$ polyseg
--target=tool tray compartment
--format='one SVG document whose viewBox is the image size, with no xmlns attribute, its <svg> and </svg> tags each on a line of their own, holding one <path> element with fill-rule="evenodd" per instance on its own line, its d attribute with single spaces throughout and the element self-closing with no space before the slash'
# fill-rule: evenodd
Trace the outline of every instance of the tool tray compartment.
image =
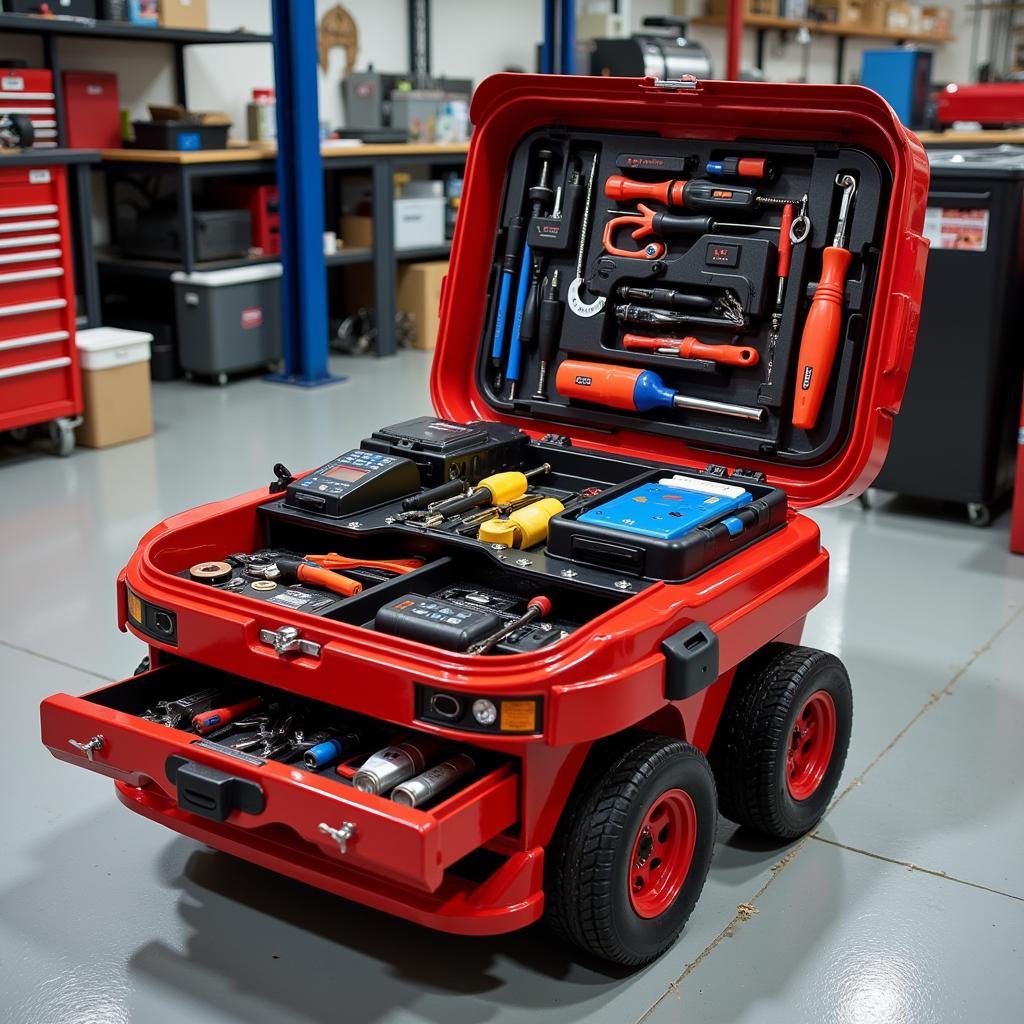
<svg viewBox="0 0 1024 1024">
<path fill-rule="evenodd" d="M 415 889 L 434 890 L 441 884 L 447 868 L 518 821 L 519 784 L 518 761 L 472 747 L 475 767 L 465 778 L 420 807 L 409 807 L 353 787 L 353 772 L 375 749 L 422 734 L 366 718 L 189 662 L 172 660 L 166 665 L 80 697 L 57 694 L 46 699 L 41 707 L 42 740 L 54 756 L 159 796 L 171 807 L 239 829 L 269 834 L 288 829 L 287 842 L 309 850 L 310 845 L 338 860 L 338 841 L 319 826 L 335 828 L 348 821 L 355 829 L 340 862 L 360 871 L 383 874 Z M 333 723 L 360 736 L 360 745 L 341 762 L 343 775 L 332 765 L 318 771 L 305 768 L 300 755 L 261 756 L 259 748 L 235 749 L 253 730 L 229 726 L 200 737 L 186 720 L 174 728 L 142 717 L 162 702 L 171 702 L 212 688 L 218 705 L 260 696 L 264 710 L 282 706 L 308 734 Z M 438 761 L 460 749 L 453 743 L 436 755 Z"/>
</svg>

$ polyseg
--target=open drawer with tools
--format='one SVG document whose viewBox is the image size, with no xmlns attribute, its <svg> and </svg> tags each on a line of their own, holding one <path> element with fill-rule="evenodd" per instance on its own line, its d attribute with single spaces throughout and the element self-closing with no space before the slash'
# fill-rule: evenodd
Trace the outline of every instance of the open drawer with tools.
<svg viewBox="0 0 1024 1024">
<path fill-rule="evenodd" d="M 193 816 L 247 830 L 288 829 L 287 842 L 337 854 L 340 846 L 353 869 L 381 873 L 414 887 L 436 891 L 449 867 L 518 821 L 518 776 L 514 758 L 440 741 L 437 737 L 374 720 L 185 661 L 173 662 L 82 697 L 57 694 L 42 706 L 42 738 L 56 757 L 86 766 Z"/>
<path fill-rule="evenodd" d="M 878 95 L 858 88 L 502 75 L 480 84 L 473 101 L 474 130 L 430 381 L 435 415 L 359 430 L 328 463 L 296 474 L 277 463 L 268 487 L 176 515 L 146 534 L 118 580 L 119 626 L 146 641 L 155 670 L 85 698 L 50 697 L 42 707 L 44 741 L 56 756 L 112 776 L 129 808 L 208 844 L 335 893 L 440 929 L 482 935 L 518 929 L 547 914 L 558 932 L 594 955 L 631 967 L 652 960 L 674 943 L 698 898 L 711 861 L 719 812 L 780 842 L 807 833 L 822 818 L 842 771 L 853 720 L 850 681 L 838 658 L 799 644 L 805 615 L 827 595 L 828 557 L 808 508 L 851 499 L 869 485 L 884 457 L 913 352 L 927 246 L 921 235 L 928 180 L 924 152 Z"/>
</svg>

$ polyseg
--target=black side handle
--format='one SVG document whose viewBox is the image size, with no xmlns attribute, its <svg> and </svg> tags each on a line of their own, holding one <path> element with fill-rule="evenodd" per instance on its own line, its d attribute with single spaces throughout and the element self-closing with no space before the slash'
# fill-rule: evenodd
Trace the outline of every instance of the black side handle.
<svg viewBox="0 0 1024 1024">
<path fill-rule="evenodd" d="M 173 755 L 167 758 L 165 768 L 168 780 L 177 786 L 178 806 L 182 809 L 215 821 L 225 821 L 233 810 L 255 815 L 261 814 L 265 806 L 265 795 L 258 783 L 231 775 L 216 768 L 191 761 L 179 755 Z"/>
<path fill-rule="evenodd" d="M 665 695 L 668 700 L 683 700 L 698 693 L 716 681 L 719 673 L 719 644 L 717 636 L 705 622 L 694 622 L 664 640 L 660 646 L 666 660 Z"/>
</svg>

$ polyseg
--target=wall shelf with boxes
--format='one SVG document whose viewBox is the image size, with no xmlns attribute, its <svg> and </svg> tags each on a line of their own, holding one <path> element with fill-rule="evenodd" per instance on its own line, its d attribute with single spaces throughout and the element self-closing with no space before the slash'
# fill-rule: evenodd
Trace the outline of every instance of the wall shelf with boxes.
<svg viewBox="0 0 1024 1024">
<path fill-rule="evenodd" d="M 829 19 L 822 17 L 804 19 L 783 17 L 771 12 L 780 9 L 776 0 L 745 0 L 742 20 L 744 28 L 757 32 L 755 66 L 763 71 L 765 64 L 765 43 L 768 32 L 790 33 L 805 27 L 813 35 L 834 37 L 836 42 L 835 82 L 843 82 L 846 40 L 852 38 L 932 46 L 938 46 L 955 41 L 949 30 L 949 13 L 945 8 L 919 7 L 918 11 L 933 12 L 922 20 L 920 30 L 914 23 L 913 9 L 918 6 L 900 2 L 890 3 L 885 0 L 834 0 L 830 3 L 812 4 L 810 8 L 820 14 L 829 13 Z M 693 18 L 689 23 L 694 26 L 726 27 L 728 18 L 724 11 L 725 4 L 712 2 L 710 14 Z"/>
</svg>

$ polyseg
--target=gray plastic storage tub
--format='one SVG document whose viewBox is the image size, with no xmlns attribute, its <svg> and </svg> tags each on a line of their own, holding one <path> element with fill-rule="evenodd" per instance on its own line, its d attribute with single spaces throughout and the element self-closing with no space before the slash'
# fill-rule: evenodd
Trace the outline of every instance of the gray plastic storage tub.
<svg viewBox="0 0 1024 1024">
<path fill-rule="evenodd" d="M 189 373 L 216 377 L 220 383 L 225 383 L 227 373 L 260 367 L 274 368 L 282 356 L 281 326 L 280 263 L 269 263 L 255 266 L 204 272 L 175 272 L 171 278 L 174 285 L 179 357 L 182 368 Z"/>
</svg>

